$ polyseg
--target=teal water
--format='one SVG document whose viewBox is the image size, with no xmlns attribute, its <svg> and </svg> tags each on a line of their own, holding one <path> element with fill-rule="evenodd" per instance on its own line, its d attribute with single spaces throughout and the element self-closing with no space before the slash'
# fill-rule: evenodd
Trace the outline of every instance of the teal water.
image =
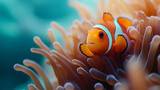
<svg viewBox="0 0 160 90">
<path fill-rule="evenodd" d="M 42 60 L 42 56 L 40 55 L 31 53 L 30 50 L 31 47 L 38 47 L 33 41 L 33 37 L 36 36 L 40 36 L 43 41 L 49 46 L 51 45 L 47 36 L 47 29 L 50 28 L 50 22 L 52 21 L 56 21 L 66 28 L 71 25 L 73 20 L 79 18 L 78 15 L 77 11 L 75 9 L 68 6 L 68 1 L 66 0 L 0 0 L 0 62 L 0 72 L 1 70 L 0 79 L 0 89 L 3 90 L 11 90 L 19 85 L 23 83 L 28 82 L 29 78 L 28 76 L 21 72 L 16 72 L 13 68 L 14 63 L 18 63 L 22 64 L 24 59 L 26 58 L 34 60 L 40 63 Z"/>
<path fill-rule="evenodd" d="M 17 90 L 20 84 L 23 88 L 23 84 L 25 85 L 24 88 L 26 88 L 27 84 L 24 84 L 30 81 L 30 78 L 25 74 L 21 72 L 18 72 L 13 69 L 14 64 L 18 63 L 23 64 L 23 59 L 30 59 L 35 61 L 39 63 L 43 62 L 43 56 L 36 54 L 30 52 L 30 48 L 34 47 L 38 47 L 33 41 L 33 37 L 35 36 L 39 36 L 45 44 L 46 43 L 50 48 L 51 44 L 48 38 L 47 34 L 47 30 L 52 27 L 50 25 L 51 21 L 55 21 L 59 23 L 62 26 L 67 29 L 69 29 L 72 24 L 73 20 L 78 19 L 79 19 L 78 13 L 75 8 L 70 7 L 69 5 L 69 1 L 75 1 L 73 0 L 0 0 L 0 72 L 1 70 L 0 79 L 0 89 L 3 90 L 11 90 L 16 88 L 16 90 Z M 95 1 L 91 0 L 77 0 L 79 1 L 89 5 L 92 6 Z M 62 41 L 64 41 L 59 37 L 58 36 L 59 32 L 54 32 L 56 33 L 56 37 L 63 45 Z"/>
</svg>

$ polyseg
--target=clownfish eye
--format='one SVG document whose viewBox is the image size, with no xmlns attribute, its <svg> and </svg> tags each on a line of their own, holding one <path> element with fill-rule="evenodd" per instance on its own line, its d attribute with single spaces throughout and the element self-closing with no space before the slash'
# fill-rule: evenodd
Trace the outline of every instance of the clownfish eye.
<svg viewBox="0 0 160 90">
<path fill-rule="evenodd" d="M 102 40 L 104 36 L 104 34 L 105 33 L 101 32 L 100 31 L 99 36 Z"/>
</svg>

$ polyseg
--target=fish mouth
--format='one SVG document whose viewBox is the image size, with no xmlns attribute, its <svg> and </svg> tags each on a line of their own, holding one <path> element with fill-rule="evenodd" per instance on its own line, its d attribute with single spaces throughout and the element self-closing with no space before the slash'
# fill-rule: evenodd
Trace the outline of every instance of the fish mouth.
<svg viewBox="0 0 160 90">
<path fill-rule="evenodd" d="M 97 43 L 91 42 L 90 42 L 86 45 L 91 46 L 92 46 L 96 44 Z"/>
</svg>

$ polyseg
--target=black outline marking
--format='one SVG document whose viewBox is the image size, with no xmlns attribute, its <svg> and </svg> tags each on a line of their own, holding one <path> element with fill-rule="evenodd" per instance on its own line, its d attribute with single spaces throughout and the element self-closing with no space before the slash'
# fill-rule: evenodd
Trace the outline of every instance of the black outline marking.
<svg viewBox="0 0 160 90">
<path fill-rule="evenodd" d="M 81 51 L 81 45 L 83 44 L 82 42 L 79 46 L 79 48 L 82 54 L 87 57 L 90 58 L 94 56 L 92 56 L 90 57 L 85 54 Z"/>
</svg>

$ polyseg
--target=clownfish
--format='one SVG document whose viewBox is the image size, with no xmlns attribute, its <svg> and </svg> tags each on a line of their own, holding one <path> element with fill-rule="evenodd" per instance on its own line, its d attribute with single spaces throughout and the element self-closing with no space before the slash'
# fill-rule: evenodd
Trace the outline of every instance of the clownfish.
<svg viewBox="0 0 160 90">
<path fill-rule="evenodd" d="M 104 12 L 103 16 L 103 20 L 97 24 L 98 25 L 93 26 L 93 28 L 87 32 L 87 37 L 86 44 L 83 43 L 79 45 L 79 50 L 80 48 L 81 53 L 88 57 L 91 57 L 95 55 L 104 55 L 110 52 L 111 50 L 111 49 L 118 53 L 124 53 L 128 46 L 128 42 L 125 35 L 124 35 L 126 32 L 128 27 L 131 26 L 132 26 L 132 24 L 131 20 L 128 19 L 123 17 L 119 17 L 116 19 L 114 19 L 112 15 L 109 13 Z"/>
</svg>

